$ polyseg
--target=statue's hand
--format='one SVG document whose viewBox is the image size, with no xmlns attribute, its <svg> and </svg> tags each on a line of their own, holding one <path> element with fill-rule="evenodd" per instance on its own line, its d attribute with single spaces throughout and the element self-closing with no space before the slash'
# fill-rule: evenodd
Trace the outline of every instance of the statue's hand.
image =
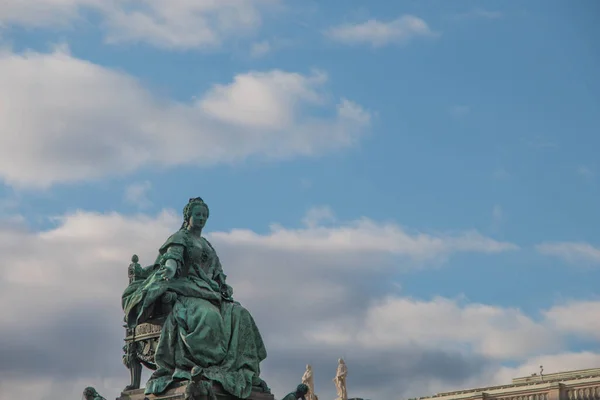
<svg viewBox="0 0 600 400">
<path fill-rule="evenodd" d="M 221 292 L 221 295 L 224 301 L 233 302 L 233 298 L 229 295 L 227 293 Z"/>
<path fill-rule="evenodd" d="M 164 266 L 160 268 L 158 272 L 157 271 L 157 276 L 165 280 L 170 280 L 174 278 L 176 271 L 177 263 L 173 260 L 167 260 Z"/>
<path fill-rule="evenodd" d="M 232 288 L 227 285 L 223 284 L 225 285 L 221 285 L 220 290 L 221 295 L 224 300 L 233 302 L 233 296 L 232 298 L 233 292 Z"/>
<path fill-rule="evenodd" d="M 175 275 L 175 271 L 173 269 L 167 268 L 162 268 L 158 271 L 157 276 L 160 278 L 167 281 L 173 279 Z"/>
</svg>

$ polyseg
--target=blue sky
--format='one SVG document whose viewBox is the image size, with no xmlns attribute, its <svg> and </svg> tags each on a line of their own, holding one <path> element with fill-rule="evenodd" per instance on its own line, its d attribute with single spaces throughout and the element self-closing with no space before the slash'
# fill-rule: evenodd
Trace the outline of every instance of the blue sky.
<svg viewBox="0 0 600 400">
<path fill-rule="evenodd" d="M 33 236 L 62 227 L 65 220 L 50 217 L 92 213 L 154 220 L 162 210 L 180 210 L 188 197 L 202 195 L 212 208 L 208 230 L 222 234 L 223 243 L 236 251 L 235 230 L 249 230 L 265 241 L 273 239 L 272 223 L 310 237 L 310 227 L 301 222 L 310 210 L 328 210 L 317 224 L 328 233 L 366 218 L 379 227 L 389 223 L 414 239 L 420 234 L 443 240 L 474 231 L 491 242 L 513 246 L 501 250 L 452 244 L 430 260 L 407 247 L 380 253 L 364 264 L 342 270 L 347 280 L 392 265 L 368 284 L 367 304 L 393 295 L 433 304 L 436 298 L 451 299 L 461 306 L 484 304 L 504 310 L 516 309 L 538 322 L 551 307 L 574 303 L 597 307 L 600 274 L 599 199 L 600 50 L 596 42 L 600 7 L 596 1 L 478 2 L 384 1 L 239 1 L 240 9 L 255 13 L 256 20 L 245 26 L 243 17 L 223 13 L 223 25 L 211 31 L 220 41 L 206 46 L 196 19 L 185 30 L 187 1 L 176 3 L 181 9 L 161 31 L 138 28 L 133 20 L 117 26 L 132 8 L 159 19 L 160 6 L 153 10 L 149 1 L 54 3 L 36 0 L 27 5 L 11 0 L 0 8 L 0 43 L 5 48 L 0 67 L 6 79 L 0 79 L 0 118 L 10 122 L 0 125 L 0 194 L 5 230 L 13 229 L 16 218 Z M 559 327 L 564 343 L 528 356 L 592 352 L 593 357 L 563 366 L 599 362 L 597 334 Z M 266 106 L 281 106 L 281 121 L 267 121 L 277 110 L 256 118 L 252 107 L 265 99 Z M 445 383 L 447 389 L 499 378 L 495 375 L 465 375 L 460 381 Z M 347 98 L 361 112 L 344 121 L 335 110 Z M 241 152 L 232 162 L 212 147 L 220 140 Z M 497 364 L 524 366 L 532 360 L 506 357 Z M 223 110 L 218 102 L 218 88 L 232 89 Z M 342 234 L 351 255 L 363 243 Z M 235 91 L 236 75 L 256 84 Z M 204 137 L 205 124 L 214 125 L 216 134 Z M 68 168 L 90 170 L 72 178 Z M 147 122 L 159 127 L 154 134 L 141 124 Z M 191 114 L 210 102 L 203 115 Z M 24 62 L 18 69 L 10 63 L 17 58 Z M 292 280 L 306 272 L 289 271 Z M 272 157 L 285 146 L 285 156 Z M 280 124 L 267 135 L 269 124 Z M 116 145 L 124 137 L 126 147 Z M 147 144 L 164 140 L 161 146 Z"/>
</svg>

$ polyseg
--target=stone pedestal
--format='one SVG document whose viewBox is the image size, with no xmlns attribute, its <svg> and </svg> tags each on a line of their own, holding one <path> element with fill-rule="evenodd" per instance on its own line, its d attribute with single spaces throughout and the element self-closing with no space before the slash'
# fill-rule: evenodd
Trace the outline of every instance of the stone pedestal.
<svg viewBox="0 0 600 400">
<path fill-rule="evenodd" d="M 165 392 L 159 395 L 144 395 L 144 388 L 140 389 L 122 392 L 120 397 L 115 400 L 184 400 L 188 383 L 181 383 L 174 386 Z M 239 399 L 223 391 L 221 387 L 214 386 L 213 389 L 218 400 L 239 400 Z M 276 400 L 272 394 L 265 393 L 258 391 L 253 391 L 248 400 Z M 208 396 L 196 396 L 191 400 L 209 400 Z"/>
</svg>

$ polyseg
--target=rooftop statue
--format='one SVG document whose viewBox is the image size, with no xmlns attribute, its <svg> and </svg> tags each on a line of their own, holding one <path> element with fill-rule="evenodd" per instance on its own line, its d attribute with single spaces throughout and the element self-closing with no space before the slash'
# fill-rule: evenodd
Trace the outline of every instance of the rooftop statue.
<svg viewBox="0 0 600 400">
<path fill-rule="evenodd" d="M 306 368 L 305 372 L 302 377 L 302 383 L 306 385 L 308 388 L 308 392 L 306 396 L 307 400 L 318 400 L 318 398 L 315 393 L 314 390 L 314 374 L 311 365 L 307 365 Z"/>
<path fill-rule="evenodd" d="M 133 258 L 129 270 L 130 283 L 122 295 L 122 302 L 127 328 L 135 335 L 138 324 L 151 323 L 157 308 L 168 305 L 164 320 L 159 326 L 160 336 L 152 350 L 154 371 L 146 385 L 145 394 L 162 394 L 176 381 L 192 381 L 205 386 L 214 383 L 220 384 L 225 392 L 242 399 L 249 397 L 254 386 L 268 392 L 266 384 L 260 377 L 260 364 L 268 356 L 260 333 L 251 314 L 233 299 L 233 290 L 226 282 L 226 277 L 214 247 L 201 235 L 209 215 L 209 208 L 200 197 L 190 199 L 183 211 L 183 223 L 180 229 L 168 238 L 160 248 L 158 256 L 153 264 L 145 268 L 139 267 L 137 255 Z M 135 371 L 135 377 L 139 383 L 139 372 Z M 135 361 L 133 356 L 123 361 Z M 149 360 L 141 361 L 148 366 Z"/>
<path fill-rule="evenodd" d="M 105 398 L 99 395 L 95 388 L 91 387 L 86 387 L 83 392 L 82 399 L 85 400 L 106 400 Z"/>
<path fill-rule="evenodd" d="M 309 387 L 308 386 L 304 384 L 299 384 L 301 385 L 298 385 L 295 392 L 292 392 L 285 396 L 282 400 L 296 400 L 300 399 L 302 400 L 306 400 L 306 395 L 307 395 L 309 391 Z"/>
<path fill-rule="evenodd" d="M 336 400 L 348 400 L 348 397 L 346 387 L 346 379 L 348 372 L 347 366 L 344 360 L 340 358 L 338 361 L 338 365 L 336 373 L 336 377 L 333 380 L 335 384 L 337 392 L 337 396 L 338 396 Z"/>
</svg>

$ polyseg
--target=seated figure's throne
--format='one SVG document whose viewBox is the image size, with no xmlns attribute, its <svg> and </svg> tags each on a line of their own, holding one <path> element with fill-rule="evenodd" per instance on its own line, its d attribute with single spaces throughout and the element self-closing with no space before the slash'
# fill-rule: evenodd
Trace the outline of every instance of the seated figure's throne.
<svg viewBox="0 0 600 400">
<path fill-rule="evenodd" d="M 125 339 L 123 362 L 130 372 L 131 382 L 124 390 L 126 391 L 139 389 L 141 384 L 141 379 L 142 365 L 151 370 L 157 370 L 154 356 L 164 321 L 170 311 L 172 302 L 171 293 L 163 298 L 163 302 L 156 305 L 147 322 L 138 325 L 133 328 L 128 328 L 126 323 L 124 326 L 126 330 Z M 138 263 L 138 258 L 135 254 L 131 260 L 128 270 L 129 283 L 139 279 L 143 279 L 144 271 Z"/>
</svg>

